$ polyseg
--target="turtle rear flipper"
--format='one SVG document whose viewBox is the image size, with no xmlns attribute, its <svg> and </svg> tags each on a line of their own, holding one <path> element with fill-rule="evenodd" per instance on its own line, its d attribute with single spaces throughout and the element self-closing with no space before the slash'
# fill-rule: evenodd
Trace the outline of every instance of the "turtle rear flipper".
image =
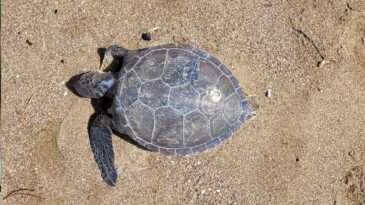
<svg viewBox="0 0 365 205">
<path fill-rule="evenodd" d="M 93 152 L 95 161 L 96 161 L 101 172 L 101 175 L 103 179 L 108 185 L 115 186 L 117 178 L 116 170 L 114 164 L 114 155 L 112 143 L 112 132 L 110 127 L 111 125 L 111 119 L 107 115 L 103 114 L 98 114 L 93 121 L 89 130 L 89 135 L 91 148 Z"/>
<path fill-rule="evenodd" d="M 258 102 L 257 97 L 256 95 L 250 95 L 246 96 L 247 98 L 247 100 L 250 104 L 251 113 L 246 116 L 245 121 L 249 121 L 255 118 L 260 106 Z"/>
</svg>

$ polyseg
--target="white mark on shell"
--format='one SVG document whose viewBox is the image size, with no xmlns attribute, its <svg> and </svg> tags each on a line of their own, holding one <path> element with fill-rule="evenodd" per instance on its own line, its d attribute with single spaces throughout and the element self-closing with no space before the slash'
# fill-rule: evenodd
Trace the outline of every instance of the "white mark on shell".
<svg viewBox="0 0 365 205">
<path fill-rule="evenodd" d="M 208 93 L 210 97 L 214 102 L 216 102 L 220 101 L 221 97 L 222 97 L 220 91 L 218 89 L 214 88 L 210 90 L 209 91 Z"/>
</svg>

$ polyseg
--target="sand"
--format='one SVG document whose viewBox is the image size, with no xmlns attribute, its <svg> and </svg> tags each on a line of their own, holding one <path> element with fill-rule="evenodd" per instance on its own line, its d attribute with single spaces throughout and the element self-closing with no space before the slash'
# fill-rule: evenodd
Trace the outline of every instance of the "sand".
<svg viewBox="0 0 365 205">
<path fill-rule="evenodd" d="M 365 204 L 365 4 L 363 0 L 336 1 L 239 1 L 191 1 L 143 0 L 111 1 L 16 1 L 4 0 L 1 5 L 1 96 L 2 174 L 1 187 L 2 197 L 14 193 L 1 201 L 5 204 L 248 204 Z M 174 157 L 146 151 L 114 135 L 113 141 L 119 175 L 116 188 L 109 187 L 102 180 L 91 151 L 87 131 L 87 123 L 93 111 L 90 100 L 76 96 L 66 88 L 65 82 L 76 74 L 98 68 L 100 61 L 97 49 L 118 43 L 132 50 L 171 42 L 189 43 L 204 49 L 215 55 L 230 68 L 247 94 L 256 95 L 260 105 L 256 118 L 242 127 L 230 138 L 215 148 L 193 156 Z M 150 31 L 152 35 L 152 41 L 142 41 L 141 34 Z M 270 89 L 271 96 L 264 95 Z"/>
</svg>

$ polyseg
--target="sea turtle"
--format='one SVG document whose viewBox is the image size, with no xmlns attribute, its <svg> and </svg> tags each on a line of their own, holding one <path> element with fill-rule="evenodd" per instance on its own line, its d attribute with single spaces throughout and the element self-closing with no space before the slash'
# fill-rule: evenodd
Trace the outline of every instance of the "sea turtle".
<svg viewBox="0 0 365 205">
<path fill-rule="evenodd" d="M 72 84 L 75 91 L 81 96 L 91 98 L 99 98 L 106 96 L 110 98 L 112 102 L 108 112 L 98 112 L 89 129 L 90 144 L 96 161 L 101 171 L 101 176 L 107 184 L 115 187 L 117 176 L 114 164 L 114 154 L 112 144 L 112 130 L 128 135 L 140 145 L 149 150 L 172 155 L 187 155 L 197 153 L 217 145 L 227 138 L 244 123 L 253 116 L 252 107 L 242 91 L 237 80 L 226 66 L 206 51 L 189 45 L 175 43 L 138 50 L 131 51 L 117 45 L 110 46 L 106 50 L 100 69 L 82 74 Z"/>
</svg>

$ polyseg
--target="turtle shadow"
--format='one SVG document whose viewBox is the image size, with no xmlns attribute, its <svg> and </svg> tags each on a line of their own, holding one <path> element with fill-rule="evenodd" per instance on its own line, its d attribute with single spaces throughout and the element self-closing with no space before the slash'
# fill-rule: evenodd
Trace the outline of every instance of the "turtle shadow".
<svg viewBox="0 0 365 205">
<path fill-rule="evenodd" d="M 106 53 L 106 48 L 102 47 L 101 47 L 97 49 L 97 53 L 98 53 L 100 59 L 99 66 L 101 66 L 104 59 L 105 51 Z"/>
</svg>

